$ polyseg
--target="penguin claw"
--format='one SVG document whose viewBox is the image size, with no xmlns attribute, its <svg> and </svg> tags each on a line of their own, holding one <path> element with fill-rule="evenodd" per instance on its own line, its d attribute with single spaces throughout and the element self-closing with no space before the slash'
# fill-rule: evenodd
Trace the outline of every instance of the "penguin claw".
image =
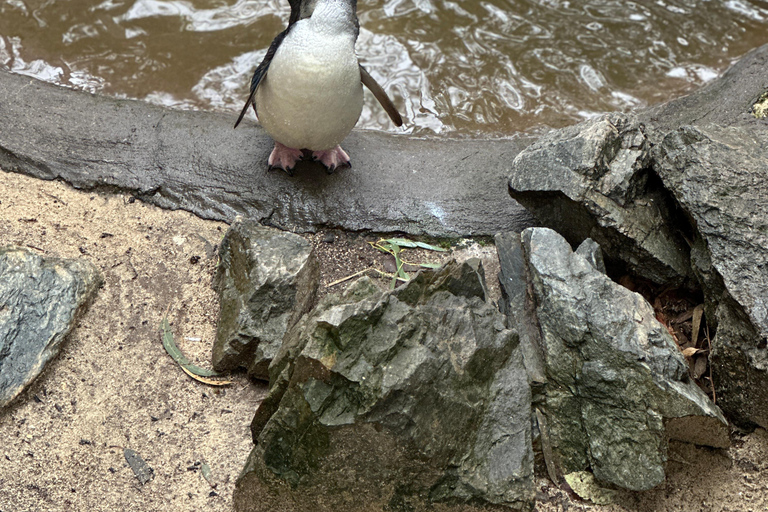
<svg viewBox="0 0 768 512">
<path fill-rule="evenodd" d="M 318 161 L 324 165 L 328 173 L 331 174 L 338 168 L 347 167 L 351 168 L 350 156 L 338 145 L 331 149 L 311 152 L 313 160 Z"/>
<path fill-rule="evenodd" d="M 280 170 L 286 173 L 289 177 L 293 177 L 294 176 L 293 169 L 292 167 L 286 168 L 284 168 L 278 165 L 269 165 L 267 169 L 269 173 L 270 172 L 276 170 Z"/>
<path fill-rule="evenodd" d="M 290 148 L 276 141 L 268 160 L 268 170 L 279 169 L 285 171 L 289 176 L 293 176 L 292 171 L 296 164 L 301 158 L 303 154 L 302 150 L 298 149 Z"/>
</svg>

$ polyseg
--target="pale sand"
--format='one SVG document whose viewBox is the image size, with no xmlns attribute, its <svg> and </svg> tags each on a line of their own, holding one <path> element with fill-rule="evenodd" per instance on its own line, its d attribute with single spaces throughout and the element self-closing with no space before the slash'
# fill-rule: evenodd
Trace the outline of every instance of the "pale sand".
<svg viewBox="0 0 768 512">
<path fill-rule="evenodd" d="M 251 447 L 249 423 L 266 387 L 249 382 L 241 373 L 233 377 L 235 384 L 220 391 L 193 381 L 168 357 L 161 345 L 158 325 L 167 309 L 180 348 L 197 364 L 208 367 L 218 311 L 217 297 L 210 285 L 217 259 L 214 249 L 228 227 L 222 223 L 202 220 L 186 212 L 164 210 L 129 200 L 129 196 L 79 192 L 57 182 L 46 182 L 10 173 L 0 173 L 0 245 L 16 244 L 52 256 L 87 258 L 100 268 L 107 282 L 50 367 L 10 406 L 0 412 L 0 511 L 230 511 L 235 480 Z M 563 491 L 552 491 L 545 478 L 538 479 L 537 490 L 548 500 L 535 506 L 541 512 L 573 510 L 636 511 L 755 511 L 768 509 L 768 437 L 762 429 L 741 439 L 733 449 L 721 451 L 678 444 L 671 446 L 667 482 L 649 493 L 627 493 L 620 499 L 623 506 L 597 507 L 569 499 Z M 141 487 L 122 455 L 124 446 L 138 452 L 155 471 L 155 479 Z M 196 469 L 201 462 L 209 463 L 217 486 L 213 490 Z M 333 243 L 334 250 L 360 254 L 362 241 Z M 325 284 L 337 276 L 325 276 Z M 488 282 L 496 280 L 488 271 Z"/>
</svg>

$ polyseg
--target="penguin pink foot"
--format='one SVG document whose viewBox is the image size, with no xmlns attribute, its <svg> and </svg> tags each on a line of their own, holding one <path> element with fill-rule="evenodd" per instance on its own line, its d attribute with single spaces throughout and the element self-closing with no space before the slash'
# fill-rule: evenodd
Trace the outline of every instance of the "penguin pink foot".
<svg viewBox="0 0 768 512">
<path fill-rule="evenodd" d="M 329 174 L 333 173 L 338 167 L 351 167 L 350 158 L 348 154 L 338 145 L 331 149 L 311 152 L 313 160 L 318 161 L 325 166 Z"/>
<path fill-rule="evenodd" d="M 292 176 L 292 170 L 301 158 L 303 154 L 302 150 L 298 149 L 290 148 L 276 141 L 273 149 L 269 157 L 268 162 L 269 170 L 276 169 L 280 169 Z"/>
</svg>

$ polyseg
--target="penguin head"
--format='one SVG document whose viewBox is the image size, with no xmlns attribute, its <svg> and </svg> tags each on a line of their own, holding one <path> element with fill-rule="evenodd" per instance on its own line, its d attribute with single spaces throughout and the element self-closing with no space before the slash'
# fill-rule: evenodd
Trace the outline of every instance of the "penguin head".
<svg viewBox="0 0 768 512">
<path fill-rule="evenodd" d="M 329 0 L 289 0 L 289 4 L 291 8 L 291 13 L 289 21 L 289 25 L 291 25 L 297 21 L 311 17 L 316 8 L 319 3 L 329 1 Z M 352 13 L 356 15 L 356 10 L 357 0 L 330 0 L 331 1 L 338 2 L 342 7 L 351 8 Z"/>
</svg>

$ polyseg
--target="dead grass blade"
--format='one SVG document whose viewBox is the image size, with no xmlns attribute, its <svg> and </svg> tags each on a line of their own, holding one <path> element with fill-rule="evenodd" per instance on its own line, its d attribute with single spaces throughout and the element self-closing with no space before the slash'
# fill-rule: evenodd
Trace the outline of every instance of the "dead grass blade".
<svg viewBox="0 0 768 512">
<path fill-rule="evenodd" d="M 709 366 L 709 374 L 710 382 L 712 389 L 712 398 L 713 404 L 716 404 L 716 395 L 715 386 L 713 378 L 712 367 L 712 363 Z M 708 346 L 710 355 L 711 353 L 711 341 L 709 328 L 707 324 L 705 333 L 706 335 L 706 339 Z"/>
<path fill-rule="evenodd" d="M 197 375 L 190 370 L 184 366 L 180 366 L 183 371 L 189 376 L 195 380 L 204 384 L 212 386 L 227 386 L 233 384 L 233 381 L 212 379 L 204 377 Z"/>
</svg>

